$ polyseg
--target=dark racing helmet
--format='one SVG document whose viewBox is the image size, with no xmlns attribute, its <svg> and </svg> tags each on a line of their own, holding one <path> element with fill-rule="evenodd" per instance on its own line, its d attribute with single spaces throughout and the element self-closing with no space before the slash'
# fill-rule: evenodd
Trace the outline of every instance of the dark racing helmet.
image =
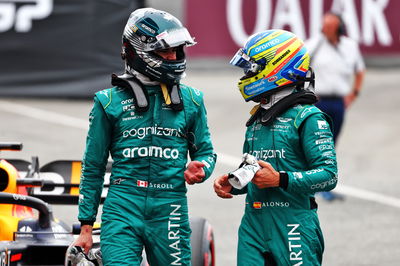
<svg viewBox="0 0 400 266">
<path fill-rule="evenodd" d="M 245 101 L 260 101 L 260 99 L 265 98 L 283 88 L 304 86 L 305 81 L 310 82 L 313 86 L 313 81 L 314 77 L 309 67 L 310 61 L 310 57 L 306 49 L 302 40 L 292 33 L 284 30 L 268 30 L 253 35 L 249 38 L 244 47 L 239 49 L 235 56 L 231 59 L 230 63 L 243 69 L 245 74 L 240 80 L 238 84 L 239 89 Z"/>
<path fill-rule="evenodd" d="M 184 50 L 184 46 L 190 46 L 196 44 L 186 28 L 182 25 L 180 21 L 169 13 L 151 8 L 142 8 L 132 12 L 125 27 L 122 38 L 123 44 L 122 58 L 126 61 L 126 72 L 130 73 L 133 69 L 153 80 L 172 85 L 179 83 L 180 79 L 185 76 L 186 62 Z M 166 60 L 153 51 L 167 49 L 169 48 L 176 48 L 176 60 Z"/>
</svg>

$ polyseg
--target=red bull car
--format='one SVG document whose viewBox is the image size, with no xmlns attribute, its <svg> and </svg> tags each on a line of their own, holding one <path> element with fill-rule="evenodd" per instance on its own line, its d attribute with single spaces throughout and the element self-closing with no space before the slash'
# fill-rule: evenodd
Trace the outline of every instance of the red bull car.
<svg viewBox="0 0 400 266">
<path fill-rule="evenodd" d="M 51 204 L 77 204 L 78 200 L 81 161 L 61 160 L 51 162 L 39 168 L 38 157 L 32 157 L 32 162 L 16 159 L 4 159 L 0 158 L 0 266 L 7 265 L 71 265 L 70 261 L 66 259 L 66 251 L 80 231 L 80 224 L 75 224 L 71 227 L 53 216 Z M 192 250 L 192 265 L 196 266 L 215 265 L 214 240 L 212 227 L 204 218 L 196 217 L 190 217 L 192 232 L 191 240 Z M 0 143 L 0 150 L 13 150 L 17 151 L 22 149 L 22 143 Z M 102 197 L 103 201 L 107 193 L 111 162 L 107 169 Z M 99 238 L 94 236 L 94 248 L 99 248 Z M 102 225 L 98 225 L 94 232 L 99 233 Z M 148 265 L 144 254 L 142 265 Z"/>
</svg>

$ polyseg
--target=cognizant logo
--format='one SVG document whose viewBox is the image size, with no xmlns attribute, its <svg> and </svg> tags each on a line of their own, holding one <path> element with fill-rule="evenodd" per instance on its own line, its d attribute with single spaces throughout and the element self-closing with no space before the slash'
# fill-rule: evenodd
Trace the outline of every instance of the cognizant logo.
<svg viewBox="0 0 400 266">
<path fill-rule="evenodd" d="M 338 179 L 335 175 L 335 177 L 331 179 L 330 180 L 315 184 L 311 185 L 311 189 L 315 190 L 316 189 L 323 189 L 327 187 L 327 186 L 331 186 L 335 184 L 336 182 L 337 184 Z"/>
<path fill-rule="evenodd" d="M 125 148 L 122 153 L 125 158 L 149 157 L 163 158 L 170 159 L 177 159 L 179 155 L 179 151 L 177 149 L 165 148 L 164 149 L 160 147 L 154 146 L 150 146 L 146 147 L 143 147 Z"/>
<path fill-rule="evenodd" d="M 279 149 L 262 149 L 264 150 L 254 151 L 253 150 L 252 155 L 260 159 L 267 160 L 265 159 L 272 158 L 286 158 L 285 156 L 285 152 L 287 152 L 283 149 L 277 150 Z"/>
<path fill-rule="evenodd" d="M 183 135 L 180 130 L 181 129 L 167 128 L 160 127 L 154 126 L 150 126 L 152 127 L 147 127 L 135 128 L 123 131 L 123 138 L 132 137 L 136 137 L 140 139 L 143 139 L 146 135 L 167 136 L 171 136 L 180 137 Z"/>
</svg>

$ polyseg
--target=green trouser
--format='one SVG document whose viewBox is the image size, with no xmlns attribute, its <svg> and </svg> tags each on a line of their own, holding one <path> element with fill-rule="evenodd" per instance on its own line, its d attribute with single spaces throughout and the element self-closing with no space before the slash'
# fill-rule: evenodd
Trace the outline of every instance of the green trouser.
<svg viewBox="0 0 400 266">
<path fill-rule="evenodd" d="M 140 265 L 143 247 L 145 248 L 147 257 L 149 264 L 153 266 L 161 265 L 191 265 L 190 235 L 191 233 L 189 221 L 186 196 L 184 194 L 174 195 L 171 193 L 150 193 L 146 196 L 133 194 L 129 193 L 129 188 L 121 186 L 115 186 L 110 188 L 103 208 L 101 236 L 101 248 L 104 265 L 127 265 L 131 266 Z"/>
<path fill-rule="evenodd" d="M 316 210 L 286 210 L 280 209 L 279 212 L 266 208 L 254 209 L 247 205 L 239 230 L 239 238 L 237 260 L 237 266 L 261 266 L 266 265 L 289 266 L 296 265 L 321 265 L 324 246 L 324 242 L 317 215 Z M 269 259 L 275 261 L 275 264 L 272 263 L 268 264 Z"/>
</svg>

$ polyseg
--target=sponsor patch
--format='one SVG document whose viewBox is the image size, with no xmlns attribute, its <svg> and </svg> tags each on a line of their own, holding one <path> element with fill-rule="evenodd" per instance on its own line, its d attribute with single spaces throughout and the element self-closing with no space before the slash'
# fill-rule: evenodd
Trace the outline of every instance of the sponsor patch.
<svg viewBox="0 0 400 266">
<path fill-rule="evenodd" d="M 273 76 L 269 78 L 268 77 L 268 82 L 273 82 L 277 80 L 277 76 Z"/>
<path fill-rule="evenodd" d="M 284 123 L 285 123 L 289 122 L 293 120 L 292 118 L 278 117 L 276 119 L 281 122 Z"/>
<path fill-rule="evenodd" d="M 150 146 L 148 147 L 142 147 L 126 148 L 122 151 L 122 155 L 126 158 L 148 157 L 164 158 L 169 159 L 177 159 L 179 155 L 179 151 L 176 149 L 157 147 L 159 146 Z"/>
<path fill-rule="evenodd" d="M 328 143 L 332 143 L 333 141 L 333 140 L 330 136 L 329 138 L 325 138 L 319 139 L 315 141 L 316 145 L 318 145 Z"/>
<path fill-rule="evenodd" d="M 266 160 L 269 158 L 277 158 L 284 159 L 286 158 L 285 153 L 286 151 L 283 149 L 278 150 L 270 149 L 262 149 L 264 150 L 257 151 L 253 151 L 252 154 L 254 156 L 257 158 L 261 159 Z"/>
<path fill-rule="evenodd" d="M 326 121 L 324 120 L 319 120 L 317 121 L 318 125 L 318 128 L 322 130 L 324 129 L 328 129 L 328 125 Z"/>
<path fill-rule="evenodd" d="M 303 178 L 303 176 L 301 172 L 293 172 L 293 174 L 295 178 L 299 179 Z"/>
</svg>

